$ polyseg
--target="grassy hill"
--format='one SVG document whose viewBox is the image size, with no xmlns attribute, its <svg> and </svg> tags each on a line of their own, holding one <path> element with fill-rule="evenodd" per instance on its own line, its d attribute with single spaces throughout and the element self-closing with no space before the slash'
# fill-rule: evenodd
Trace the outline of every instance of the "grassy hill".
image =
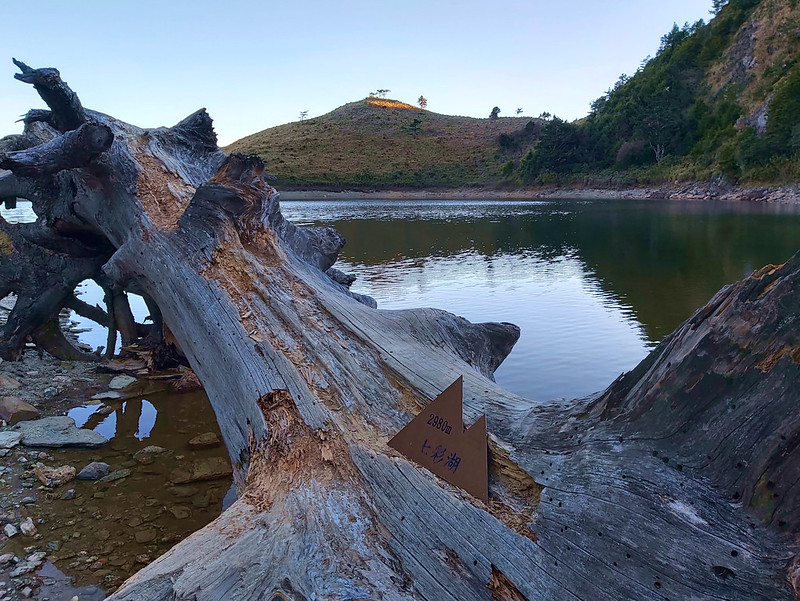
<svg viewBox="0 0 800 601">
<path fill-rule="evenodd" d="M 715 181 L 721 177 L 731 181 L 777 184 L 800 182 L 800 2 L 796 0 L 716 0 L 717 13 L 711 21 L 677 26 L 663 36 L 657 56 L 645 59 L 633 77 L 623 76 L 593 103 L 588 117 L 571 123 L 555 118 L 544 120 L 524 118 L 477 119 L 436 114 L 400 102 L 372 97 L 346 105 L 320 117 L 268 129 L 233 143 L 227 150 L 259 154 L 284 189 L 343 189 L 553 185 L 609 187 L 680 181 Z"/>
<path fill-rule="evenodd" d="M 267 129 L 234 142 L 225 150 L 256 154 L 266 161 L 268 171 L 278 177 L 278 186 L 284 189 L 401 188 L 453 187 L 467 185 L 484 186 L 498 183 L 503 179 L 502 170 L 511 158 L 524 150 L 517 142 L 534 138 L 539 126 L 539 120 L 503 117 L 482 119 L 442 115 L 394 100 L 371 97 L 364 100 L 347 104 L 319 117 Z M 502 151 L 498 143 L 502 133 L 506 142 Z"/>
</svg>

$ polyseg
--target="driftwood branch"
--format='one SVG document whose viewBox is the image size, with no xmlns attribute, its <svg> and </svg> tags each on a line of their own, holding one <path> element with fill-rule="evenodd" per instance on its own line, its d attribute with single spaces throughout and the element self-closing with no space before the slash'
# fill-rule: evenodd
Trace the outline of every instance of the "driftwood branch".
<svg viewBox="0 0 800 601">
<path fill-rule="evenodd" d="M 30 177 L 51 175 L 67 169 L 84 167 L 108 149 L 113 141 L 113 134 L 107 126 L 100 124 L 83 124 L 76 129 L 68 132 L 44 144 L 33 148 L 0 154 L 0 168 L 10 170 L 17 176 Z"/>
<path fill-rule="evenodd" d="M 523 399 L 498 388 L 491 375 L 516 342 L 520 330 L 510 324 L 475 324 L 440 310 L 381 311 L 327 274 L 345 240 L 331 228 L 299 228 L 282 217 L 277 192 L 265 182 L 263 163 L 252 157 L 226 156 L 216 148 L 209 117 L 202 110 L 175 127 L 144 130 L 91 111 L 83 112 L 114 134 L 98 169 L 28 172 L 52 194 L 43 205 L 58 213 L 58 235 L 104 242 L 87 245 L 98 249 L 93 276 L 144 294 L 162 340 L 181 351 L 208 393 L 234 466 L 240 499 L 215 521 L 130 578 L 111 598 L 116 600 L 375 599 L 393 600 L 538 599 L 600 601 L 686 599 L 792 600 L 798 580 L 798 465 L 800 461 L 800 361 L 797 322 L 800 311 L 800 256 L 727 288 L 669 337 L 642 364 L 595 397 L 555 403 Z M 489 436 L 489 504 L 478 501 L 392 451 L 386 441 L 459 376 L 463 376 L 465 423 L 486 414 Z M 59 288 L 51 280 L 80 259 L 64 256 L 65 264 L 38 270 L 51 279 L 43 296 L 52 297 L 39 321 L 31 284 L 6 261 L 0 265 L 0 289 L 29 289 L 15 323 L 43 323 L 72 297 L 71 281 Z M 13 250 L 25 242 L 15 229 L 6 228 Z M 26 177 L 24 162 L 9 164 L 14 174 Z M 14 347 L 5 329 L 0 349 Z"/>
<path fill-rule="evenodd" d="M 91 320 L 100 325 L 107 327 L 109 326 L 109 316 L 107 312 L 102 310 L 98 305 L 90 305 L 72 294 L 66 301 L 65 306 L 83 317 Z"/>
<path fill-rule="evenodd" d="M 34 69 L 20 61 L 13 59 L 14 64 L 20 69 L 22 73 L 14 74 L 15 79 L 33 85 L 39 95 L 52 111 L 50 118 L 45 119 L 61 132 L 77 129 L 88 119 L 76 93 L 70 89 L 68 85 L 61 80 L 59 70 L 52 68 L 46 68 Z M 37 117 L 42 117 L 43 113 L 37 113 Z"/>
</svg>

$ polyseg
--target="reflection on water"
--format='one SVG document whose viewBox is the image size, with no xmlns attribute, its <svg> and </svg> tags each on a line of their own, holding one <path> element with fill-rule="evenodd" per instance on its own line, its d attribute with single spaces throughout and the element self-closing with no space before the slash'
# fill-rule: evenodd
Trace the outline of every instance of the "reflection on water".
<svg viewBox="0 0 800 601">
<path fill-rule="evenodd" d="M 100 326 L 94 322 L 71 311 L 70 319 L 75 323 L 78 341 L 89 346 L 93 351 L 99 347 L 105 347 L 107 343 L 107 328 Z M 7 222 L 14 224 L 35 222 L 36 217 L 30 201 L 19 201 L 14 209 L 7 209 L 0 202 L 0 214 Z M 77 285 L 76 294 L 85 302 L 91 305 L 97 305 L 105 310 L 103 289 L 93 281 L 87 280 Z M 143 324 L 149 312 L 144 301 L 140 296 L 128 293 L 130 307 L 136 321 Z M 114 352 L 119 352 L 121 345 L 121 338 L 118 333 Z"/>
<path fill-rule="evenodd" d="M 125 417 L 126 413 L 138 415 L 138 428 L 132 436 L 141 441 L 149 437 L 156 421 L 157 411 L 154 405 L 147 399 L 124 401 L 119 408 L 110 414 L 104 413 L 105 406 L 101 405 L 78 406 L 68 411 L 67 415 L 74 419 L 77 427 L 85 427 L 98 432 L 108 439 L 114 438 L 117 434 L 117 414 L 122 413 L 122 423 L 128 423 Z M 122 432 L 122 436 L 131 434 Z"/>
<path fill-rule="evenodd" d="M 522 338 L 495 376 L 503 386 L 526 397 L 542 399 L 582 396 L 603 388 L 622 372 L 631 369 L 653 346 L 702 305 L 723 285 L 740 279 L 761 265 L 786 261 L 800 246 L 800 206 L 761 203 L 583 200 L 513 201 L 321 201 L 282 202 L 283 214 L 297 223 L 334 225 L 348 240 L 338 267 L 359 276 L 352 289 L 375 297 L 381 308 L 441 307 L 475 321 L 510 321 L 522 327 Z"/>
</svg>

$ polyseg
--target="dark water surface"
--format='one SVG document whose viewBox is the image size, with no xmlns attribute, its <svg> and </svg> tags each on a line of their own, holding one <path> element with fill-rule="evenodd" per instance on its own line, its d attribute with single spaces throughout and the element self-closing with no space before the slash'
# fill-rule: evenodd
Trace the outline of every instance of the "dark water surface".
<svg viewBox="0 0 800 601">
<path fill-rule="evenodd" d="M 580 397 L 606 387 L 619 374 L 632 368 L 660 341 L 724 285 L 738 280 L 765 264 L 783 262 L 800 248 L 800 206 L 762 203 L 607 200 L 496 201 L 318 200 L 282 202 L 286 217 L 301 224 L 332 224 L 349 240 L 336 267 L 359 276 L 352 290 L 374 296 L 381 308 L 440 307 L 475 321 L 509 321 L 520 326 L 523 334 L 514 350 L 497 372 L 496 379 L 503 387 L 530 398 L 540 399 Z"/>
</svg>

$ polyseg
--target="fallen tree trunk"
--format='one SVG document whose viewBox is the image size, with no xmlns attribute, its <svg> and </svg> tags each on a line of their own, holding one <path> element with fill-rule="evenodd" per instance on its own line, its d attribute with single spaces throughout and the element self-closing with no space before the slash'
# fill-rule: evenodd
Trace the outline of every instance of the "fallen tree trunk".
<svg viewBox="0 0 800 601">
<path fill-rule="evenodd" d="M 298 228 L 281 217 L 277 192 L 265 183 L 260 159 L 221 153 L 206 112 L 199 111 L 172 128 L 140 129 L 84 108 L 52 69 L 40 74 L 22 65 L 24 75 L 50 104 L 53 114 L 35 113 L 0 162 L 10 168 L 7 193 L 33 200 L 42 225 L 96 249 L 104 278 L 120 290 L 144 292 L 207 391 L 236 470 L 240 499 L 219 518 L 129 579 L 110 599 L 121 600 L 367 599 L 492 600 L 793 599 L 800 584 L 797 563 L 800 369 L 800 256 L 727 288 L 662 343 L 645 361 L 598 396 L 567 402 L 535 402 L 504 392 L 491 377 L 520 334 L 512 324 L 474 324 L 439 310 L 381 311 L 327 274 L 345 240 L 330 228 Z M 465 421 L 470 424 L 485 412 L 490 439 L 489 504 L 484 504 L 390 450 L 386 442 L 456 377 L 463 376 Z M 69 146 L 62 139 L 88 125 L 96 132 L 110 131 L 113 140 L 106 151 L 80 153 L 80 163 L 52 151 Z M 52 285 L 50 307 L 75 305 L 69 285 Z M 32 332 L 53 316 L 21 311 L 11 316 Z M 31 284 L 8 279 L 10 260 L 0 264 L 0 288 L 32 291 Z M 0 350 L 13 356 L 20 342 L 4 330 Z M 6 258 L 20 250 L 0 244 Z M 15 226 L 2 224 L 13 242 Z"/>
</svg>

